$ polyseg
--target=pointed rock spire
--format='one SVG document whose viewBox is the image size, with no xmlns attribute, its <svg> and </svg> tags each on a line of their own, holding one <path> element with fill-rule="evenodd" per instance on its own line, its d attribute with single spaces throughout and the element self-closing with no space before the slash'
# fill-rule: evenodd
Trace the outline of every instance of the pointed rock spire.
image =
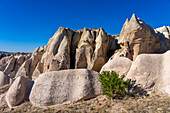
<svg viewBox="0 0 170 113">
<path fill-rule="evenodd" d="M 140 28 L 138 27 L 142 27 L 141 26 L 138 19 L 135 14 L 133 14 L 129 22 L 128 23 L 127 28 L 128 28 L 130 32 L 134 30 Z"/>
</svg>

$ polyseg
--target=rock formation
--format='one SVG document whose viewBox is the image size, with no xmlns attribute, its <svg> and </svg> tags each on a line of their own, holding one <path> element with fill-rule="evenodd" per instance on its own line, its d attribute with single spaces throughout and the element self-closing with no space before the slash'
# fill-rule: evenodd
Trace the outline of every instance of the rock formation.
<svg viewBox="0 0 170 113">
<path fill-rule="evenodd" d="M 120 38 L 119 38 L 118 42 L 121 46 L 123 48 L 122 55 L 129 58 L 129 59 L 134 60 L 137 56 L 138 55 L 144 53 L 159 53 L 166 52 L 168 50 L 166 45 L 162 44 L 164 43 L 161 44 L 161 38 L 157 35 L 152 27 L 148 25 L 143 21 L 135 16 L 135 14 L 134 13 L 130 20 L 128 18 L 124 24 L 120 34 Z"/>
<path fill-rule="evenodd" d="M 41 62 L 44 64 L 43 68 L 44 68 L 43 72 L 53 71 L 65 69 L 84 68 L 91 69 L 96 71 L 100 71 L 101 67 L 105 64 L 110 56 L 108 56 L 108 52 L 112 51 L 112 55 L 114 51 L 118 48 L 115 37 L 107 34 L 102 28 L 98 29 L 87 29 L 85 28 L 81 30 L 74 31 L 70 29 L 61 27 L 49 41 L 46 47 L 46 50 L 42 57 L 42 58 Z"/>
<path fill-rule="evenodd" d="M 10 53 L 0 55 L 0 89 L 5 89 L 4 92 L 0 93 L 0 106 L 6 106 L 13 107 L 21 103 L 29 97 L 31 103 L 36 106 L 48 106 L 58 104 L 72 103 L 91 98 L 96 96 L 102 93 L 101 85 L 98 80 L 99 74 L 98 72 L 107 71 L 115 71 L 120 75 L 125 74 L 127 79 L 136 80 L 136 84 L 140 84 L 142 90 L 149 90 L 164 94 L 168 94 L 170 97 L 170 83 L 167 81 L 170 79 L 169 74 L 170 58 L 170 40 L 170 27 L 163 26 L 154 30 L 153 28 L 140 19 L 133 15 L 131 19 L 127 19 L 119 35 L 111 35 L 106 33 L 103 28 L 95 29 L 90 29 L 84 28 L 80 30 L 73 30 L 61 27 L 58 30 L 45 46 L 36 48 L 33 54 L 17 53 L 16 54 Z M 114 54 L 116 49 L 118 52 Z"/>
</svg>

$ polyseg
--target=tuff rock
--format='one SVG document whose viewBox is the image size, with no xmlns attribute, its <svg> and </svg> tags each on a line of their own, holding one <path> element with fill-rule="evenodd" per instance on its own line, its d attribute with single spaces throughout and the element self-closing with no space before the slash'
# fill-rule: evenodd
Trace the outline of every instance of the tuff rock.
<svg viewBox="0 0 170 113">
<path fill-rule="evenodd" d="M 72 103 L 76 102 L 94 97 L 102 93 L 102 90 L 100 82 L 98 81 L 99 75 L 99 73 L 91 70 L 83 69 L 74 69 L 70 70 L 66 70 L 47 72 L 42 74 L 36 79 L 31 92 L 30 97 L 30 101 L 33 105 L 41 107 L 42 106 L 48 106 L 57 104 Z"/>
</svg>

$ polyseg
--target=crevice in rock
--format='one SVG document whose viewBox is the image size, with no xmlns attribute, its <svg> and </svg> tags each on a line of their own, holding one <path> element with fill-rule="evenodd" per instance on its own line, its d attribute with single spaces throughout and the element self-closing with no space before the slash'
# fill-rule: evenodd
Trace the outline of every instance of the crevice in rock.
<svg viewBox="0 0 170 113">
<path fill-rule="evenodd" d="M 77 46 L 75 49 L 73 54 L 72 52 L 73 48 L 73 44 L 72 41 L 73 43 L 73 38 L 75 34 L 75 32 L 73 32 L 73 35 L 72 33 L 70 44 L 71 42 L 70 47 L 70 69 L 74 69 L 75 67 L 75 58 L 76 50 Z"/>
</svg>

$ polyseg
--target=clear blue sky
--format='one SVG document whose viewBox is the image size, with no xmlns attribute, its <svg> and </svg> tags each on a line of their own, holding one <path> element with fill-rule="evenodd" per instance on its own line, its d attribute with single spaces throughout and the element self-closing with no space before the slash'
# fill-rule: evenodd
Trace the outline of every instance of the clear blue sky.
<svg viewBox="0 0 170 113">
<path fill-rule="evenodd" d="M 100 27 L 104 28 L 107 33 L 114 34 L 119 34 L 124 22 L 125 22 L 126 18 L 130 18 L 132 15 L 134 13 L 148 24 L 155 28 L 163 26 L 170 26 L 170 0 L 0 0 L 0 51 L 21 52 L 32 52 L 36 47 L 46 45 L 49 39 L 57 30 L 60 26 L 64 27 L 68 27 L 75 30 L 80 29 L 84 27 L 91 28 L 89 27 L 96 28 L 100 28 Z"/>
</svg>

